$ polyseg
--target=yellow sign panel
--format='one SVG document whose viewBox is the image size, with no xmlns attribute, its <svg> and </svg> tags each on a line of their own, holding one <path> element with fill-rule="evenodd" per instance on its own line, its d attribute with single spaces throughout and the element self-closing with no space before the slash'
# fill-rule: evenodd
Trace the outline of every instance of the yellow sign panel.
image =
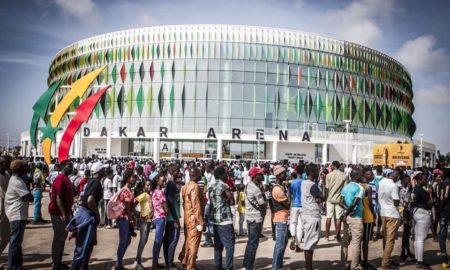
<svg viewBox="0 0 450 270">
<path fill-rule="evenodd" d="M 383 144 L 381 145 L 374 145 L 373 150 L 373 163 L 376 167 L 378 165 L 385 166 L 393 167 L 404 166 L 412 166 L 413 157 L 412 156 L 412 144 Z"/>
</svg>

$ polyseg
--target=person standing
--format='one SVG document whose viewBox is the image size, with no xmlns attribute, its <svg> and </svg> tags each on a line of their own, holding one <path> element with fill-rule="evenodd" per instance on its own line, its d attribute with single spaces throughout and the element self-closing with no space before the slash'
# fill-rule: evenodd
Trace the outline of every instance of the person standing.
<svg viewBox="0 0 450 270">
<path fill-rule="evenodd" d="M 114 194 L 114 189 L 118 187 L 114 187 L 113 182 L 113 170 L 107 167 L 106 172 L 107 176 L 104 181 L 103 184 L 103 209 L 105 209 L 102 218 L 106 229 L 111 229 L 112 227 L 112 223 L 108 216 L 107 206 L 110 200 Z"/>
<path fill-rule="evenodd" d="M 165 193 L 163 190 L 166 185 L 166 176 L 162 175 L 158 175 L 154 180 L 152 198 L 154 209 L 153 223 L 155 227 L 155 236 L 152 254 L 153 254 L 152 261 L 152 269 L 157 269 L 162 267 L 158 262 L 161 247 L 163 243 L 166 220 L 168 209 L 166 197 Z"/>
<path fill-rule="evenodd" d="M 327 213 L 325 238 L 330 241 L 329 237 L 330 233 L 331 221 L 333 218 L 335 222 L 336 240 L 340 242 L 341 218 L 342 214 L 343 216 L 344 210 L 340 204 L 340 195 L 343 188 L 346 182 L 346 175 L 342 172 L 339 169 L 341 165 L 338 161 L 333 161 L 331 165 L 332 171 L 326 177 L 325 190 L 326 190 L 325 194 L 327 198 L 327 206 L 326 204 Z"/>
<path fill-rule="evenodd" d="M 9 221 L 6 215 L 5 208 L 5 197 L 7 190 L 10 177 L 9 173 L 7 171 L 7 163 L 5 159 L 0 157 L 0 256 L 8 244 L 10 237 L 10 226 Z"/>
<path fill-rule="evenodd" d="M 233 225 L 233 217 L 231 211 L 231 205 L 235 204 L 234 198 L 229 186 L 225 182 L 228 177 L 227 173 L 223 167 L 217 167 L 214 171 L 214 176 L 215 180 L 212 184 L 208 186 L 208 192 L 211 205 L 211 220 L 213 224 L 214 236 L 214 259 L 215 269 L 220 269 L 229 270 L 233 269 L 233 265 L 235 242 L 235 237 Z M 225 267 L 222 266 L 222 254 L 224 247 L 226 251 Z"/>
<path fill-rule="evenodd" d="M 62 257 L 64 253 L 65 242 L 69 233 L 64 229 L 68 222 L 72 217 L 72 206 L 74 202 L 73 186 L 68 177 L 73 169 L 73 164 L 69 161 L 63 161 L 61 165 L 62 167 L 62 173 L 57 176 L 56 177 L 51 188 L 48 210 L 50 214 L 54 236 L 53 237 L 51 252 L 52 251 L 52 270 L 66 269 L 69 267 L 62 263 Z"/>
<path fill-rule="evenodd" d="M 10 237 L 8 255 L 8 269 L 13 270 L 17 270 L 22 269 L 23 261 L 22 245 L 26 223 L 28 216 L 28 211 L 29 203 L 33 202 L 34 198 L 28 189 L 21 176 L 27 173 L 28 162 L 24 160 L 13 160 L 10 166 L 12 173 L 5 196 L 5 205 L 6 215 L 10 223 L 11 236 Z"/>
<path fill-rule="evenodd" d="M 116 189 L 122 185 L 122 167 L 120 165 L 116 165 L 115 169 L 115 173 L 113 177 L 113 187 L 114 189 L 114 184 L 116 185 Z M 114 193 L 118 191 L 116 190 L 114 190 Z"/>
<path fill-rule="evenodd" d="M 374 170 L 376 174 L 373 179 L 370 183 L 370 185 L 372 189 L 372 198 L 375 214 L 375 220 L 376 220 L 374 224 L 377 227 L 375 235 L 373 238 L 374 242 L 375 241 L 381 238 L 382 238 L 381 233 L 381 228 L 382 224 L 380 212 L 378 189 L 380 181 L 384 178 L 383 174 L 383 170 L 382 166 L 377 166 Z"/>
<path fill-rule="evenodd" d="M 181 229 L 179 220 L 181 216 L 180 211 L 180 193 L 175 181 L 181 177 L 179 166 L 175 164 L 173 164 L 168 167 L 167 183 L 165 189 L 165 194 L 167 201 L 168 210 L 163 243 L 163 250 L 165 262 L 167 268 L 171 267 L 175 267 L 174 262 L 174 257 L 176 246 L 177 246 L 180 234 L 180 229 Z"/>
<path fill-rule="evenodd" d="M 436 194 L 437 194 L 437 186 L 438 188 L 440 182 L 442 182 L 443 178 L 443 173 L 440 169 L 435 169 L 433 172 L 433 180 L 432 184 L 429 189 L 432 201 L 433 201 L 432 214 L 432 218 L 431 229 L 433 237 L 433 241 L 438 243 L 438 225 L 440 220 L 439 213 L 439 207 Z"/>
<path fill-rule="evenodd" d="M 382 269 L 397 269 L 399 264 L 391 260 L 391 255 L 394 247 L 396 234 L 401 223 L 399 212 L 397 208 L 399 205 L 399 190 L 396 182 L 402 177 L 403 173 L 400 169 L 396 168 L 390 175 L 389 177 L 384 178 L 379 182 L 378 191 L 378 195 L 380 207 L 380 212 L 382 221 L 383 243 L 383 248 Z"/>
<path fill-rule="evenodd" d="M 245 236 L 244 228 L 245 216 L 245 198 L 244 185 L 241 183 L 236 185 L 237 191 L 237 200 L 236 202 L 237 206 L 236 211 L 238 215 L 238 231 L 237 236 L 241 237 Z"/>
<path fill-rule="evenodd" d="M 344 186 L 341 192 L 341 205 L 344 210 L 344 213 L 342 217 L 342 221 L 344 224 L 343 238 L 341 242 L 341 259 L 346 266 L 348 261 L 350 258 L 350 269 L 360 269 L 360 263 L 361 241 L 363 233 L 363 204 L 362 200 L 364 192 L 363 187 L 359 184 L 362 179 L 362 171 L 358 168 L 353 168 L 350 174 L 351 182 Z"/>
<path fill-rule="evenodd" d="M 302 163 L 296 167 L 297 178 L 292 181 L 290 187 L 290 191 L 292 199 L 292 203 L 290 215 L 290 225 L 289 229 L 292 236 L 292 240 L 290 245 L 290 249 L 299 252 L 300 250 L 300 244 L 302 240 L 303 236 L 303 232 L 301 218 L 301 210 L 302 204 L 301 197 L 302 199 L 301 186 L 303 181 L 302 177 L 304 170 L 305 165 Z"/>
<path fill-rule="evenodd" d="M 132 206 L 134 202 L 134 197 L 131 188 L 136 182 L 137 178 L 134 174 L 132 170 L 126 170 L 124 174 L 124 179 L 122 182 L 122 186 L 119 192 L 118 196 L 118 200 L 124 207 L 122 212 L 116 221 L 119 230 L 119 243 L 117 251 L 117 263 L 115 269 L 118 270 L 124 270 L 123 263 L 123 258 L 129 245 L 131 241 L 132 232 L 132 228 L 134 228 L 134 219 L 133 215 Z"/>
<path fill-rule="evenodd" d="M 301 189 L 301 198 L 302 202 L 301 219 L 304 236 L 304 240 L 301 246 L 304 250 L 305 262 L 305 270 L 313 270 L 312 265 L 314 250 L 320 238 L 321 226 L 321 204 L 326 200 L 316 181 L 319 176 L 319 169 L 317 165 L 313 164 L 309 164 L 306 168 L 307 178 L 302 182 Z"/>
<path fill-rule="evenodd" d="M 277 270 L 283 268 L 283 260 L 286 247 L 288 239 L 288 222 L 289 216 L 290 200 L 288 195 L 284 186 L 287 175 L 286 174 L 286 168 L 281 165 L 276 165 L 273 169 L 273 174 L 276 178 L 276 182 L 272 189 L 273 211 L 272 219 L 275 229 L 275 245 L 273 255 L 272 270 Z"/>
<path fill-rule="evenodd" d="M 42 204 L 42 195 L 43 191 L 45 188 L 45 178 L 42 171 L 42 163 L 37 163 L 35 168 L 33 174 L 32 194 L 34 198 L 33 222 L 33 224 L 40 224 L 45 223 L 45 222 L 42 217 L 42 210 L 41 212 Z"/>
<path fill-rule="evenodd" d="M 81 194 L 84 190 L 84 188 L 87 182 L 90 177 L 90 170 L 88 169 L 87 168 L 84 172 L 84 176 L 80 181 L 79 186 L 77 190 L 77 192 L 80 196 Z"/>
<path fill-rule="evenodd" d="M 213 247 L 213 225 L 211 221 L 211 213 L 210 208 L 211 210 L 210 200 L 208 190 L 206 190 L 206 202 L 204 214 L 205 224 L 206 228 L 205 237 L 205 242 L 200 246 L 203 247 Z M 213 166 L 215 166 L 211 163 L 207 163 L 205 167 L 205 171 L 204 175 L 206 179 L 206 186 L 208 187 L 215 182 L 215 180 L 212 172 L 213 170 Z"/>
<path fill-rule="evenodd" d="M 263 213 L 267 207 L 267 202 L 264 196 L 264 189 L 263 185 L 264 177 L 264 169 L 255 167 L 253 167 L 247 172 L 250 179 L 245 188 L 245 218 L 247 222 L 248 240 L 245 250 L 242 268 L 247 270 L 253 270 L 257 250 L 259 245 L 260 233 L 263 222 Z"/>
<path fill-rule="evenodd" d="M 373 203 L 372 198 L 372 189 L 369 184 L 374 178 L 374 176 L 371 167 L 365 167 L 362 171 L 362 181 L 361 185 L 363 188 L 364 192 L 362 200 L 363 206 L 363 215 L 362 219 L 363 223 L 362 249 L 362 260 L 363 258 L 362 266 L 367 269 L 373 269 L 374 267 L 369 264 L 368 260 L 369 248 L 369 244 L 372 239 L 373 233 L 373 225 L 375 221 L 375 215 Z"/>
<path fill-rule="evenodd" d="M 197 182 L 201 179 L 201 175 L 200 171 L 197 167 L 189 168 L 189 176 L 190 180 L 181 190 L 183 199 L 184 221 L 186 238 L 185 243 L 185 254 L 183 260 L 183 265 L 185 265 L 187 270 L 196 270 L 196 263 L 197 255 L 202 233 L 205 228 L 205 224 L 202 211 L 202 201 L 203 197 Z"/>
<path fill-rule="evenodd" d="M 272 211 L 272 187 L 275 181 L 275 177 L 274 176 L 270 174 L 271 169 L 269 163 L 265 163 L 260 165 L 260 167 L 264 169 L 264 184 L 265 196 L 268 202 L 269 207 Z M 260 234 L 260 238 L 264 238 L 266 237 L 263 233 L 264 221 L 267 211 L 265 211 L 267 210 L 263 211 L 263 225 L 261 228 Z M 275 235 L 273 222 L 271 217 L 270 221 L 271 221 L 272 238 L 274 238 L 274 234 Z"/>
<path fill-rule="evenodd" d="M 103 196 L 103 191 L 101 181 L 106 175 L 104 165 L 99 161 L 92 164 L 90 172 L 92 176 L 86 183 L 83 191 L 80 195 L 81 205 L 72 219 L 66 227 L 66 230 L 71 233 L 71 236 L 75 237 L 75 247 L 73 260 L 71 266 L 71 270 L 87 270 L 91 254 L 92 254 L 93 248 L 97 243 L 97 226 L 100 224 L 99 203 Z"/>
<path fill-rule="evenodd" d="M 136 270 L 144 270 L 142 263 L 142 254 L 148 239 L 149 234 L 151 229 L 151 222 L 153 217 L 153 213 L 152 192 L 152 183 L 150 179 L 146 179 L 144 186 L 144 192 L 134 199 L 139 203 L 141 209 L 139 221 L 140 233 L 140 237 L 138 246 L 137 251 L 135 263 L 136 267 Z"/>
<path fill-rule="evenodd" d="M 401 213 L 401 218 L 403 226 L 401 255 L 400 258 L 402 261 L 406 261 L 408 259 L 415 260 L 414 256 L 410 250 L 410 242 L 412 223 L 412 214 L 410 206 L 411 200 L 411 185 L 410 176 L 404 175 L 401 180 L 402 185 L 399 192 L 400 200 L 399 208 Z"/>
<path fill-rule="evenodd" d="M 417 184 L 414 188 L 412 195 L 412 199 L 411 206 L 413 210 L 414 230 L 415 234 L 414 243 L 414 247 L 416 259 L 416 267 L 422 269 L 432 269 L 429 264 L 423 262 L 424 242 L 431 224 L 431 217 L 432 213 L 431 211 L 433 204 L 432 200 L 428 191 L 426 190 L 427 186 L 427 180 L 428 176 L 422 172 L 416 176 Z"/>
<path fill-rule="evenodd" d="M 450 265 L 447 253 L 447 239 L 448 229 L 450 225 L 450 180 L 449 175 L 447 175 L 448 171 L 446 171 L 444 175 L 445 177 L 438 186 L 436 195 L 439 206 L 440 222 L 439 241 L 440 251 L 442 259 L 442 263 L 441 265 L 443 269 L 450 268 Z"/>
</svg>

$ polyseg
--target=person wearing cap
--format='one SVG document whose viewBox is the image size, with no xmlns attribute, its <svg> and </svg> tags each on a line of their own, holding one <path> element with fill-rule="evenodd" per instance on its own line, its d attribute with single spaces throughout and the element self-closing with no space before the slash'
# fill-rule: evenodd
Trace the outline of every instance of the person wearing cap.
<svg viewBox="0 0 450 270">
<path fill-rule="evenodd" d="M 10 167 L 12 174 L 9 180 L 8 187 L 5 196 L 5 205 L 6 215 L 10 223 L 10 229 L 11 233 L 10 237 L 8 255 L 8 269 L 14 270 L 22 268 L 23 261 L 22 246 L 25 228 L 28 216 L 28 210 L 29 204 L 35 200 L 23 180 L 20 176 L 26 174 L 27 170 L 28 162 L 24 160 L 15 160 L 11 163 Z"/>
<path fill-rule="evenodd" d="M 276 178 L 276 182 L 272 189 L 273 213 L 272 220 L 274 224 L 275 232 L 275 245 L 273 255 L 272 269 L 274 270 L 283 269 L 283 260 L 286 247 L 288 240 L 288 222 L 289 216 L 290 200 L 285 188 L 284 183 L 286 179 L 286 173 L 287 171 L 285 167 L 281 165 L 276 165 L 273 169 L 273 174 Z"/>
<path fill-rule="evenodd" d="M 167 181 L 165 189 L 167 204 L 169 210 L 167 214 L 166 220 L 166 224 L 163 242 L 163 250 L 166 267 L 174 267 L 174 258 L 175 250 L 177 246 L 179 240 L 180 232 L 180 222 L 179 220 L 181 216 L 180 211 L 180 193 L 178 188 L 175 182 L 175 180 L 181 177 L 179 166 L 176 164 L 171 164 L 167 169 L 168 174 L 167 177 Z"/>
<path fill-rule="evenodd" d="M 0 158 L 0 256 L 8 244 L 10 237 L 10 224 L 5 212 L 5 197 L 8 186 L 10 176 L 7 170 L 7 163 L 4 158 Z M 1 270 L 2 265 L 0 265 Z"/>
<path fill-rule="evenodd" d="M 246 246 L 243 264 L 242 268 L 251 270 L 254 269 L 255 256 L 259 245 L 260 233 L 263 223 L 264 212 L 267 210 L 267 202 L 264 195 L 263 185 L 264 177 L 264 168 L 253 167 L 248 171 L 248 175 L 251 179 L 245 188 L 245 217 L 247 221 L 248 241 Z"/>
<path fill-rule="evenodd" d="M 214 237 L 214 259 L 215 269 L 220 269 L 229 270 L 233 269 L 233 265 L 235 242 L 235 237 L 233 225 L 233 217 L 231 211 L 231 205 L 235 204 L 234 198 L 229 186 L 225 182 L 228 177 L 227 173 L 223 167 L 217 167 L 214 171 L 214 176 L 215 180 L 208 188 L 208 192 L 211 205 L 211 222 L 213 223 Z M 222 266 L 222 254 L 224 247 L 226 251 L 225 267 Z"/>
<path fill-rule="evenodd" d="M 72 171 L 73 167 L 72 163 L 69 161 L 63 161 L 61 165 L 63 169 L 63 173 L 59 174 L 55 179 L 51 189 L 48 209 L 51 219 L 53 231 L 54 232 L 51 251 L 52 251 L 52 262 L 53 264 L 52 269 L 56 270 L 69 268 L 62 263 L 62 257 L 64 253 L 64 247 L 68 234 L 65 227 L 72 215 L 72 206 L 74 201 L 73 186 L 68 177 Z"/>
<path fill-rule="evenodd" d="M 196 166 L 189 169 L 190 180 L 186 185 L 182 187 L 181 191 L 183 199 L 184 220 L 186 241 L 185 239 L 185 253 L 183 261 L 183 265 L 185 265 L 187 270 L 192 270 L 196 269 L 196 259 L 202 233 L 205 229 L 205 223 L 202 211 L 202 200 L 203 196 L 197 183 L 201 178 L 201 172 Z"/>
<path fill-rule="evenodd" d="M 89 260 L 94 246 L 97 242 L 96 236 L 97 234 L 97 226 L 100 224 L 99 203 L 103 196 L 103 189 L 100 181 L 106 176 L 105 168 L 104 164 L 98 161 L 91 165 L 91 177 L 86 183 L 83 191 L 80 196 L 81 205 L 73 218 L 69 223 L 66 228 L 69 232 L 75 232 L 76 234 L 74 255 L 71 267 L 72 270 L 84 269 L 88 269 Z"/>
</svg>

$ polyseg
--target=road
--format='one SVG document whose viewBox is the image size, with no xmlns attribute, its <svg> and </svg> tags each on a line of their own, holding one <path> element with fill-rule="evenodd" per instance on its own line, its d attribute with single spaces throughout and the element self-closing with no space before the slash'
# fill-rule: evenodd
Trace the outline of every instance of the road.
<svg viewBox="0 0 450 270">
<path fill-rule="evenodd" d="M 25 269 L 51 269 L 51 244 L 53 233 L 50 223 L 42 225 L 27 225 L 23 244 L 24 264 Z M 98 229 L 98 244 L 94 249 L 90 264 L 90 269 L 99 270 L 114 268 L 118 243 L 118 229 Z M 344 269 L 340 262 L 340 245 L 336 241 L 328 242 L 321 238 L 314 255 L 314 269 Z M 256 269 L 271 269 L 274 242 L 270 237 L 262 238 L 257 252 Z M 433 265 L 433 269 L 440 269 L 440 259 L 437 254 L 439 248 L 437 243 L 428 238 L 425 245 L 424 260 Z M 287 247 L 285 255 L 285 270 L 302 269 L 304 262 L 304 253 L 296 253 Z M 200 248 L 197 263 L 198 269 L 214 269 L 214 253 L 213 248 Z M 375 266 L 380 266 L 382 250 L 382 240 L 370 243 L 369 255 L 370 263 Z M 240 270 L 247 240 L 245 236 L 236 239 L 235 257 L 234 268 Z M 133 239 L 125 255 L 125 267 L 132 269 L 137 248 L 139 233 L 138 237 Z M 143 255 L 143 265 L 150 270 L 154 235 L 152 231 Z M 74 240 L 66 242 L 65 250 L 63 261 L 68 264 L 72 261 L 74 246 Z M 43 202 L 43 215 L 45 219 L 50 220 L 47 209 L 48 201 L 48 193 L 45 192 Z M 396 242 L 393 254 L 394 260 L 399 261 L 400 248 L 401 242 L 399 237 Z M 271 233 L 269 220 L 266 216 L 264 234 L 269 236 Z M 177 256 L 181 249 L 184 236 L 182 232 L 177 249 Z M 413 263 L 408 263 L 400 269 L 416 269 Z M 0 256 L 0 262 L 6 262 L 6 253 Z M 162 252 L 159 261 L 163 264 Z M 322 235 L 324 228 L 324 218 L 322 224 Z M 410 250 L 414 251 L 412 242 Z M 32 215 L 32 205 L 29 210 Z M 397 235 L 401 238 L 401 232 Z"/>
</svg>

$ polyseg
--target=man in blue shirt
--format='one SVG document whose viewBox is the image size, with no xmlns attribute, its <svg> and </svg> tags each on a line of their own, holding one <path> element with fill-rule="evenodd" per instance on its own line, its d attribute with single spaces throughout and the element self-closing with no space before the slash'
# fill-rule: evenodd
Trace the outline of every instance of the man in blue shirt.
<svg viewBox="0 0 450 270">
<path fill-rule="evenodd" d="M 290 185 L 290 190 L 292 205 L 291 204 L 290 220 L 290 224 L 289 228 L 292 236 L 292 240 L 290 244 L 290 249 L 299 252 L 301 251 L 300 246 L 303 236 L 303 231 L 301 219 L 301 211 L 302 203 L 301 198 L 302 194 L 301 190 L 302 180 L 303 182 L 302 176 L 304 172 L 305 166 L 303 163 L 300 163 L 296 169 L 297 178 L 292 181 Z"/>
<path fill-rule="evenodd" d="M 350 265 L 350 269 L 359 269 L 362 236 L 363 232 L 363 224 L 362 220 L 363 214 L 363 206 L 362 199 L 364 190 L 359 183 L 362 181 L 362 170 L 359 168 L 353 168 L 350 174 L 351 182 L 344 186 L 341 192 L 341 200 L 340 204 L 345 210 L 345 211 L 342 217 L 342 221 L 344 225 L 343 236 L 341 243 L 341 261 L 347 265 L 348 258 L 351 262 Z M 351 234 L 351 240 L 349 239 Z"/>
<path fill-rule="evenodd" d="M 375 237 L 374 235 L 374 240 L 377 240 L 382 238 L 381 233 L 381 225 L 382 225 L 380 212 L 380 208 L 378 200 L 378 186 L 380 181 L 384 178 L 383 175 L 383 169 L 381 166 L 377 166 L 375 170 L 375 175 L 374 180 L 372 180 L 369 184 L 372 189 L 372 201 L 375 214 L 376 223 L 375 221 L 375 223 L 377 227 Z"/>
</svg>

